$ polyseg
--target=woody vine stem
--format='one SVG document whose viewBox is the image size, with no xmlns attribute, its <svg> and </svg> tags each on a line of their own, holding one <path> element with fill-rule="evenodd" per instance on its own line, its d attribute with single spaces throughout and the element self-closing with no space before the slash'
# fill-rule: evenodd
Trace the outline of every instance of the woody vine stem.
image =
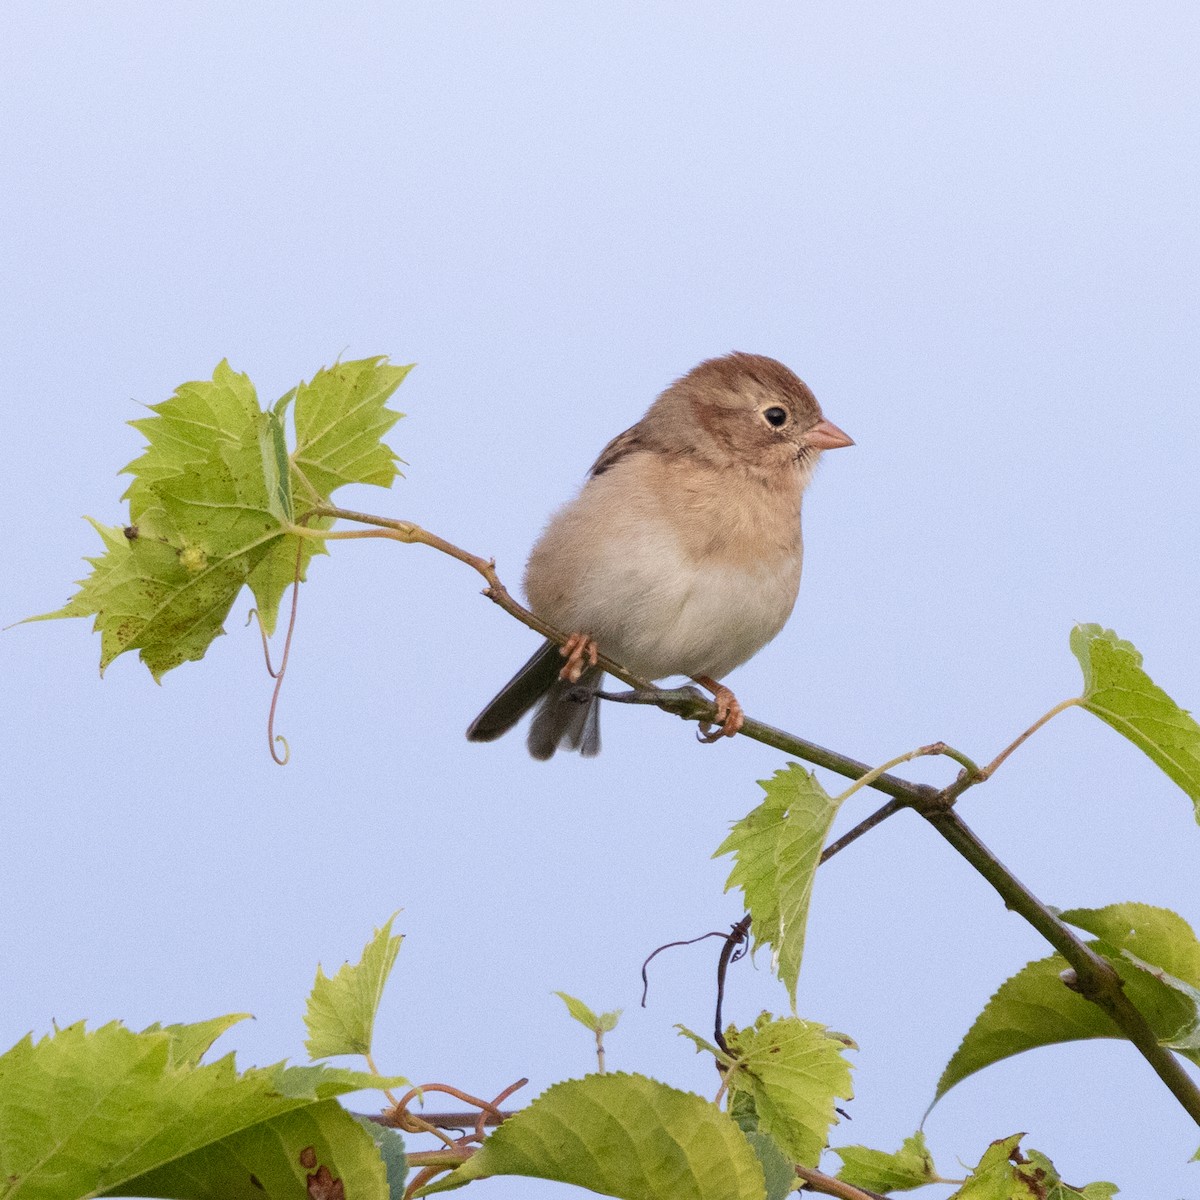
<svg viewBox="0 0 1200 1200">
<path fill-rule="evenodd" d="M 1200 1088 L 1171 1051 L 1160 1044 L 1144 1016 L 1125 995 L 1121 978 L 1109 963 L 1090 948 L 997 859 L 955 811 L 955 803 L 964 792 L 985 781 L 1022 742 L 1059 711 L 1076 702 L 1068 701 L 1052 710 L 1012 742 L 984 768 L 944 743 L 933 743 L 875 769 L 853 758 L 748 717 L 739 734 L 823 768 L 889 796 L 891 800 L 823 852 L 822 862 L 895 813 L 907 807 L 919 815 L 993 887 L 1007 907 L 1025 919 L 1068 962 L 1073 974 L 1063 983 L 1103 1010 L 1138 1050 L 1186 1112 L 1200 1126 Z M 303 538 L 334 540 L 378 538 L 428 546 L 473 568 L 487 583 L 482 593 L 522 624 L 562 646 L 568 636 L 544 622 L 513 599 L 496 572 L 494 561 L 477 556 L 414 524 L 322 504 L 309 510 L 288 532 Z M 634 690 L 623 694 L 597 693 L 603 699 L 651 705 L 691 722 L 715 722 L 715 705 L 694 688 L 659 689 L 601 654 L 597 664 Z M 952 782 L 940 789 L 892 775 L 887 768 L 922 755 L 946 755 L 963 768 Z M 313 530 L 305 523 L 316 518 L 340 519 L 369 527 L 357 530 Z"/>
</svg>

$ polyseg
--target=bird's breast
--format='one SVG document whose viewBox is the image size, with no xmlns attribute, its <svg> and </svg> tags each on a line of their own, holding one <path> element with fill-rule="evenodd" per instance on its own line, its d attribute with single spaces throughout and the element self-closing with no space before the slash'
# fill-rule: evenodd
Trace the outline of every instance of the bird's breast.
<svg viewBox="0 0 1200 1200">
<path fill-rule="evenodd" d="M 752 656 L 782 628 L 795 604 L 802 564 L 798 489 L 774 488 L 724 472 L 715 480 L 694 469 L 680 473 L 661 463 L 634 461 L 623 471 L 614 470 L 590 480 L 577 499 L 558 512 L 531 555 L 525 583 L 533 611 L 565 631 L 584 631 L 594 636 L 605 653 L 650 680 L 678 674 L 722 677 Z"/>
</svg>

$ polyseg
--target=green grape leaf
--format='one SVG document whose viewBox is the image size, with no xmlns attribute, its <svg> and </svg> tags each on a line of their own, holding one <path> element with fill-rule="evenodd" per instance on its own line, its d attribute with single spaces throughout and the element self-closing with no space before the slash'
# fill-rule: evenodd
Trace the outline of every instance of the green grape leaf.
<svg viewBox="0 0 1200 1200">
<path fill-rule="evenodd" d="M 232 1014 L 199 1022 L 187 1024 L 174 1024 L 163 1027 L 156 1023 L 142 1032 L 153 1033 L 161 1029 L 170 1036 L 169 1054 L 171 1063 L 176 1066 L 197 1066 L 203 1056 L 226 1030 L 243 1021 L 251 1018 L 251 1014 Z"/>
<path fill-rule="evenodd" d="M 390 485 L 396 474 L 394 453 L 379 440 L 400 416 L 384 404 L 409 370 L 375 358 L 326 368 L 265 412 L 248 378 L 221 362 L 210 380 L 182 384 L 169 399 L 150 408 L 153 415 L 130 422 L 146 437 L 146 449 L 123 470 L 133 477 L 123 497 L 129 503 L 129 523 L 111 528 L 92 521 L 104 544 L 104 554 L 87 560 L 93 569 L 66 606 L 30 620 L 92 616 L 101 638 L 101 671 L 123 652 L 135 650 L 156 679 L 184 662 L 201 659 L 222 628 L 242 587 L 250 586 L 266 633 L 273 632 L 282 595 L 294 578 L 304 579 L 313 554 L 325 551 L 323 540 L 295 535 L 293 521 L 328 500 L 333 489 L 350 482 Z M 288 454 L 284 421 L 294 396 L 297 448 Z M 332 520 L 322 517 L 302 522 L 317 533 L 330 527 Z"/>
<path fill-rule="evenodd" d="M 1011 1156 L 1018 1153 L 1018 1145 L 1024 1134 L 1018 1133 L 992 1143 L 988 1148 L 962 1187 L 952 1194 L 951 1200 L 1043 1200 L 1028 1178 L 1017 1175 L 1017 1166 Z"/>
<path fill-rule="evenodd" d="M 1192 800 L 1200 823 L 1200 724 L 1153 682 L 1142 668 L 1142 656 L 1132 644 L 1095 624 L 1080 624 L 1073 629 L 1069 643 L 1083 670 L 1084 690 L 1081 705 L 1122 734 L 1157 764 Z"/>
<path fill-rule="evenodd" d="M 726 891 L 736 886 L 742 890 L 756 946 L 767 944 L 772 950 L 773 968 L 788 990 L 793 1012 L 804 946 L 808 911 L 820 854 L 839 805 L 824 790 L 814 775 L 795 763 L 789 763 L 769 780 L 759 782 L 767 799 L 734 826 L 713 857 L 733 853 L 736 861 L 726 884 Z"/>
<path fill-rule="evenodd" d="M 1031 962 L 1003 983 L 988 1001 L 944 1069 L 937 1086 L 934 1103 L 941 1099 L 951 1088 L 974 1073 L 1005 1058 L 1042 1046 L 1092 1038 L 1124 1036 L 1104 1011 L 1064 985 L 1061 974 L 1069 969 L 1066 960 L 1056 954 Z M 1137 968 L 1114 965 L 1128 982 Z"/>
<path fill-rule="evenodd" d="M 80 1022 L 35 1041 L 28 1035 L 0 1057 L 0 1199 L 47 1200 L 117 1191 L 135 1180 L 259 1125 L 351 1091 L 391 1085 L 366 1073 L 276 1066 L 237 1073 L 232 1054 L 204 1066 L 193 1060 L 198 1046 L 219 1022 L 135 1033 L 114 1022 L 89 1033 Z M 137 1194 L 182 1195 L 178 1192 L 133 1191 Z"/>
<path fill-rule="evenodd" d="M 133 477 L 123 497 L 129 504 L 130 523 L 142 526 L 147 536 L 163 536 L 169 532 L 169 522 L 161 507 L 157 490 L 160 484 L 177 475 L 196 471 L 206 462 L 217 445 L 245 443 L 252 434 L 257 442 L 260 414 L 256 393 L 248 377 L 232 370 L 226 360 L 216 366 L 212 379 L 182 384 L 167 401 L 149 407 L 153 416 L 128 422 L 147 439 L 144 452 L 121 471 Z"/>
<path fill-rule="evenodd" d="M 274 1081 L 274 1086 L 279 1095 L 293 1099 L 306 1100 L 324 1100 L 350 1092 L 408 1086 L 409 1082 L 404 1076 L 379 1076 L 371 1072 L 342 1068 L 334 1068 L 321 1064 L 311 1064 L 303 1066 L 281 1066 Z"/>
<path fill-rule="evenodd" d="M 1085 931 L 1125 953 L 1136 955 L 1159 971 L 1166 972 L 1200 989 L 1200 942 L 1188 922 L 1172 910 L 1136 902 L 1125 902 L 1094 909 L 1078 908 L 1059 913 L 1060 919 Z"/>
<path fill-rule="evenodd" d="M 350 482 L 390 487 L 398 473 L 397 456 L 381 440 L 403 414 L 387 409 L 386 402 L 410 372 L 413 364 L 392 367 L 385 358 L 377 357 L 321 369 L 311 381 L 295 388 L 293 413 L 297 440 L 293 461 L 309 484 L 323 497 L 329 497 L 335 489 Z"/>
<path fill-rule="evenodd" d="M 733 1060 L 713 1043 L 681 1024 L 676 1024 L 675 1028 L 680 1035 L 692 1041 L 696 1048 L 697 1053 L 707 1052 L 713 1055 L 719 1063 L 727 1065 Z"/>
<path fill-rule="evenodd" d="M 1089 943 L 1121 976 L 1127 996 L 1145 1017 L 1161 1043 L 1200 1063 L 1200 1038 L 1196 1037 L 1200 1015 L 1194 978 L 1187 978 L 1197 967 L 1195 938 L 1186 922 L 1168 910 L 1141 904 L 1119 904 L 1100 909 L 1075 909 L 1063 914 L 1063 919 L 1090 931 L 1103 932 L 1107 937 Z M 1065 959 L 1056 954 L 1031 962 L 1003 983 L 985 1006 L 948 1063 L 938 1083 L 934 1104 L 954 1085 L 992 1063 L 1036 1047 L 1076 1040 L 1125 1036 L 1103 1010 L 1063 984 L 1062 973 L 1070 969 Z M 1150 955 L 1161 957 L 1173 972 Z"/>
<path fill-rule="evenodd" d="M 835 1122 L 835 1099 L 852 1097 L 850 1066 L 843 1053 L 845 1046 L 822 1025 L 795 1017 L 773 1018 L 765 1012 L 752 1027 L 730 1032 L 725 1036 L 736 1062 L 726 1077 L 732 1094 L 743 1093 L 752 1100 L 760 1131 L 772 1135 L 792 1162 L 815 1167 L 827 1143 L 830 1128 Z"/>
<path fill-rule="evenodd" d="M 594 1031 L 599 1025 L 599 1017 L 581 1000 L 562 991 L 555 991 L 555 995 L 562 999 L 571 1017 L 588 1029 Z"/>
<path fill-rule="evenodd" d="M 841 1157 L 843 1165 L 837 1177 L 845 1182 L 857 1187 L 883 1193 L 909 1190 L 928 1184 L 942 1181 L 936 1169 L 922 1132 L 918 1132 L 903 1141 L 900 1151 L 891 1154 L 861 1145 L 850 1145 L 832 1148 L 833 1152 Z"/>
<path fill-rule="evenodd" d="M 567 1008 L 570 1016 L 592 1032 L 609 1032 L 615 1029 L 623 1009 L 597 1014 L 581 1000 L 562 991 L 555 991 L 555 995 L 560 996 Z"/>
<path fill-rule="evenodd" d="M 1044 1187 L 1046 1200 L 1072 1200 L 1077 1197 L 1086 1200 L 1109 1200 L 1120 1191 L 1115 1184 L 1105 1181 L 1096 1181 L 1078 1188 L 1062 1180 L 1050 1159 L 1039 1151 L 1030 1149 L 1026 1153 L 1026 1162 L 1022 1168 Z"/>
<path fill-rule="evenodd" d="M 626 1200 L 762 1200 L 766 1183 L 757 1156 L 734 1121 L 707 1100 L 639 1075 L 612 1073 L 556 1084 L 494 1131 L 474 1156 L 444 1179 L 416 1193 L 423 1196 L 493 1175 L 513 1175 L 550 1179 Z"/>
<path fill-rule="evenodd" d="M 128 536 L 120 527 L 106 527 L 88 517 L 104 543 L 104 555 L 86 560 L 94 567 L 88 578 L 80 581 L 80 590 L 63 608 L 28 619 L 34 621 L 70 617 L 95 616 L 94 629 L 101 634 L 101 673 L 120 654 L 135 649 L 156 680 L 181 663 L 202 658 L 212 641 L 223 632 L 222 625 L 244 580 L 241 560 L 209 562 L 204 551 L 197 547 L 175 548 L 165 542 L 142 538 L 133 525 Z"/>
<path fill-rule="evenodd" d="M 1034 1149 L 1022 1154 L 1019 1144 L 1024 1134 L 1018 1133 L 992 1143 L 988 1148 L 961 1188 L 953 1193 L 949 1200 L 1109 1200 L 1119 1190 L 1112 1183 L 1098 1182 L 1078 1188 L 1063 1182 L 1050 1159 Z"/>
<path fill-rule="evenodd" d="M 352 1114 L 354 1118 L 368 1134 L 374 1143 L 384 1163 L 390 1200 L 403 1200 L 408 1170 L 407 1158 L 404 1141 L 394 1130 L 381 1125 L 362 1114 Z"/>
<path fill-rule="evenodd" d="M 367 1200 L 400 1200 L 404 1191 L 392 1191 L 386 1165 L 379 1148 L 362 1124 L 332 1099 L 263 1121 L 101 1193 L 106 1196 L 151 1196 L 171 1200 L 283 1200 L 306 1200 L 309 1195 L 363 1197 Z"/>
<path fill-rule="evenodd" d="M 391 934 L 391 928 L 397 914 L 393 913 L 364 948 L 360 960 L 356 965 L 344 964 L 332 978 L 326 976 L 319 965 L 308 1001 L 304 1020 L 309 1033 L 306 1048 L 312 1059 L 348 1054 L 370 1055 L 374 1020 L 383 989 L 394 963 L 402 938 Z"/>
<path fill-rule="evenodd" d="M 1111 905 L 1100 909 L 1076 909 L 1060 914 L 1061 919 L 1097 935 L 1099 940 L 1094 943 L 1110 959 L 1120 957 L 1175 993 L 1181 1023 L 1173 1033 L 1162 1035 L 1163 1044 L 1200 1061 L 1200 1047 L 1200 943 L 1186 921 L 1171 910 L 1131 902 Z M 1155 1025 L 1156 1030 L 1166 1029 L 1161 1021 Z"/>
<path fill-rule="evenodd" d="M 763 1171 L 767 1189 L 767 1200 L 781 1200 L 796 1188 L 798 1182 L 794 1165 L 774 1138 L 759 1129 L 758 1116 L 751 1098 L 746 1092 L 735 1092 L 731 1095 L 728 1112 L 746 1137 L 758 1158 Z M 698 1044 L 698 1050 L 702 1041 L 686 1031 Z"/>
<path fill-rule="evenodd" d="M 284 537 L 292 500 L 282 425 L 277 415 L 262 412 L 248 377 L 236 374 L 223 361 L 211 380 L 184 384 L 170 399 L 151 408 L 155 416 L 131 422 L 148 440 L 147 450 L 124 469 L 134 477 L 126 493 L 130 506 L 130 528 L 137 528 L 140 542 L 154 541 L 176 550 L 192 581 L 184 581 L 164 616 L 153 612 L 136 648 L 174 639 L 173 608 L 180 608 L 182 621 L 198 608 L 204 618 L 197 651 L 188 656 L 198 659 L 217 634 L 237 595 L 261 560 L 282 542 L 289 542 L 289 565 L 294 573 L 297 539 Z M 270 629 L 278 600 L 266 593 L 255 596 L 264 622 Z"/>
<path fill-rule="evenodd" d="M 798 1180 L 794 1166 L 774 1137 L 756 1129 L 745 1131 L 744 1135 L 759 1160 L 766 1184 L 766 1200 L 782 1200 L 796 1189 Z"/>
</svg>

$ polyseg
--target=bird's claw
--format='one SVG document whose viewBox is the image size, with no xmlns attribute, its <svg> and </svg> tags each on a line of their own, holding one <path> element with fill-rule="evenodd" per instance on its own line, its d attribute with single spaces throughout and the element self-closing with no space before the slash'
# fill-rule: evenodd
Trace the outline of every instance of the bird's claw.
<svg viewBox="0 0 1200 1200">
<path fill-rule="evenodd" d="M 734 694 L 729 688 L 705 677 L 698 677 L 697 681 L 713 693 L 715 709 L 715 722 L 701 721 L 697 737 L 703 744 L 713 744 L 721 738 L 734 736 L 741 730 L 745 722 L 744 710 Z"/>
<path fill-rule="evenodd" d="M 595 641 L 585 634 L 576 632 L 570 635 L 567 640 L 560 648 L 560 654 L 567 660 L 559 672 L 559 679 L 571 683 L 576 683 L 588 667 L 596 667 L 598 660 L 598 647 Z"/>
</svg>

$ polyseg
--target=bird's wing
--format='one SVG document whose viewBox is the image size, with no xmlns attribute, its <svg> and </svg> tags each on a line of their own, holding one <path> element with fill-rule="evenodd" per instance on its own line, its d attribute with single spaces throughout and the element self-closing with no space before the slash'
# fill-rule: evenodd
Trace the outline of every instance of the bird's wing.
<svg viewBox="0 0 1200 1200">
<path fill-rule="evenodd" d="M 644 437 L 639 423 L 618 435 L 607 444 L 589 471 L 589 477 L 599 476 L 611 468 L 620 460 L 637 451 L 645 448 Z"/>
</svg>

